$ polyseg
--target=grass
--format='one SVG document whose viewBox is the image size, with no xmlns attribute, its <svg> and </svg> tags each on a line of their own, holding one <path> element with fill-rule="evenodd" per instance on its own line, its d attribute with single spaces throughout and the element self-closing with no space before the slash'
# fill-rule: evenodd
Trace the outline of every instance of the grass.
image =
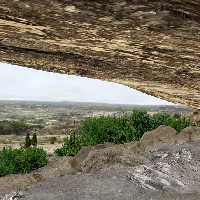
<svg viewBox="0 0 200 200">
<path fill-rule="evenodd" d="M 47 165 L 48 160 L 47 158 L 47 154 L 43 149 L 35 148 L 26 148 L 28 149 L 22 148 L 18 149 L 4 148 L 4 149 L 0 151 L 0 176 L 4 176 L 10 174 L 15 174 L 22 173 L 20 174 L 31 172 L 31 171 Z"/>
<path fill-rule="evenodd" d="M 152 116 L 145 111 L 138 110 L 134 110 L 131 115 L 126 115 L 119 117 L 108 116 L 110 117 L 89 118 L 83 122 L 81 126 L 79 131 L 73 134 L 70 138 L 66 138 L 62 147 L 57 149 L 56 149 L 55 153 L 59 156 L 75 156 L 80 150 L 82 146 L 91 146 L 108 142 L 110 143 L 121 144 L 126 143 L 132 141 L 136 141 L 140 140 L 144 133 L 152 130 L 160 126 L 160 125 L 164 125 L 169 126 L 175 129 L 179 132 L 183 129 L 189 126 L 193 125 L 191 121 L 185 117 L 181 117 L 177 115 L 173 116 L 163 112 L 155 114 Z"/>
</svg>

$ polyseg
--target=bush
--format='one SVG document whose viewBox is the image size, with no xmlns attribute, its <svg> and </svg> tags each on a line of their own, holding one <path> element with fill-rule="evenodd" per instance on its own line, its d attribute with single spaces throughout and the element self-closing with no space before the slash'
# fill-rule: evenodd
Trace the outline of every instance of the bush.
<svg viewBox="0 0 200 200">
<path fill-rule="evenodd" d="M 188 119 L 184 117 L 179 117 L 181 116 L 177 115 L 172 116 L 166 113 L 162 112 L 160 113 L 154 114 L 152 118 L 153 119 L 152 123 L 153 121 L 153 128 L 157 128 L 158 126 L 163 125 L 169 126 L 175 129 L 176 129 L 177 132 L 179 132 L 185 128 L 189 126 L 191 126 L 193 125 L 191 121 L 191 120 Z"/>
<path fill-rule="evenodd" d="M 64 141 L 64 145 L 60 148 L 56 149 L 55 153 L 59 156 L 67 156 L 65 155 L 71 156 L 75 156 L 80 150 L 83 145 L 81 141 L 82 138 L 80 136 L 76 136 L 74 133 L 73 135 L 70 135 L 72 136 L 68 138 L 68 136 Z"/>
<path fill-rule="evenodd" d="M 34 133 L 31 141 L 32 146 L 35 147 L 37 146 L 37 135 L 38 134 Z"/>
<path fill-rule="evenodd" d="M 135 137 L 137 141 L 138 140 L 142 137 L 144 133 L 153 129 L 154 128 L 153 123 L 152 117 L 145 111 L 139 110 L 134 110 L 131 115 L 130 117 L 131 125 L 136 129 L 136 133 Z"/>
<path fill-rule="evenodd" d="M 179 132 L 186 127 L 193 124 L 187 119 L 183 117 L 177 116 L 172 116 L 166 113 L 159 113 L 152 116 L 145 111 L 138 110 L 134 110 L 131 115 L 125 115 L 121 117 L 115 117 L 111 116 L 107 117 L 91 118 L 88 119 L 83 122 L 78 133 L 74 134 L 69 138 L 65 139 L 64 144 L 61 148 L 56 150 L 55 153 L 60 156 L 66 156 L 64 155 L 73 156 L 78 153 L 82 146 L 92 146 L 98 144 L 109 142 L 110 143 L 121 144 L 126 143 L 132 141 L 140 140 L 144 133 L 152 130 L 156 128 L 161 125 L 170 126 L 174 128 Z"/>
<path fill-rule="evenodd" d="M 57 140 L 57 139 L 54 135 L 53 137 L 50 137 L 49 141 L 50 139 L 50 144 L 54 144 Z"/>
<path fill-rule="evenodd" d="M 48 161 L 47 158 L 47 154 L 43 149 L 35 148 L 31 148 L 23 149 L 25 148 L 18 149 L 4 148 L 4 149 L 0 151 L 0 176 L 4 176 L 9 174 L 26 173 L 30 172 L 33 170 L 37 169 L 46 165 Z"/>
<path fill-rule="evenodd" d="M 31 142 L 30 135 L 31 134 L 27 133 L 25 138 L 25 142 L 24 147 L 27 148 L 31 147 Z"/>
<path fill-rule="evenodd" d="M 115 117 L 106 117 L 94 118 L 90 118 L 85 121 L 81 127 L 79 135 L 80 134 L 81 135 L 83 143 L 86 145 L 94 145 L 107 142 L 116 144 L 125 143 L 132 140 L 136 140 L 136 131 L 134 127 L 133 127 L 129 118 L 125 116 L 117 118 Z"/>
</svg>

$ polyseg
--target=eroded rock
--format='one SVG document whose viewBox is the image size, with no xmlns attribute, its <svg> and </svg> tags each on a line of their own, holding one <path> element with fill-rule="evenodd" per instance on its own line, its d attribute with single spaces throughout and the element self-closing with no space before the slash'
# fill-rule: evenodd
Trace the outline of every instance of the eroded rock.
<svg viewBox="0 0 200 200">
<path fill-rule="evenodd" d="M 154 130 L 151 131 L 144 134 L 141 140 L 142 145 L 145 147 L 145 150 L 153 150 L 158 149 L 160 145 L 166 144 L 173 144 L 175 143 L 175 139 L 177 134 L 176 130 L 168 126 L 160 125 L 162 126 L 160 126 Z"/>
<path fill-rule="evenodd" d="M 196 140 L 200 140 L 200 127 L 188 127 L 184 129 L 176 136 L 176 143 L 181 144 L 187 142 L 191 142 Z"/>
<path fill-rule="evenodd" d="M 156 0 L 136 1 L 115 0 L 103 1 L 78 0 L 74 1 L 68 0 L 48 0 L 44 1 L 32 0 L 21 1 L 5 0 L 1 0 L 0 5 L 0 61 L 11 63 L 43 70 L 84 76 L 117 82 L 172 102 L 185 104 L 195 108 L 200 108 L 200 48 L 199 44 L 200 38 L 199 34 L 200 30 L 199 17 L 200 0 L 195 0 L 192 1 L 188 0 L 181 1 L 177 0 L 161 1 Z"/>
</svg>

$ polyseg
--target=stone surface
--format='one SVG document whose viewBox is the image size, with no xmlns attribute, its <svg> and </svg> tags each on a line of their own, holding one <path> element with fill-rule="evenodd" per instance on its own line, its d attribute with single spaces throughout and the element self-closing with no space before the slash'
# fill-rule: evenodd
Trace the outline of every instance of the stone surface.
<svg viewBox="0 0 200 200">
<path fill-rule="evenodd" d="M 187 128 L 186 128 L 179 133 L 176 137 L 176 143 L 180 144 L 188 142 L 197 141 L 195 140 L 200 140 L 200 127 L 189 127 Z"/>
<path fill-rule="evenodd" d="M 175 145 L 164 146 L 157 150 L 146 153 L 141 157 L 142 163 L 135 163 L 131 165 L 126 162 L 117 161 L 103 167 L 86 172 L 71 174 L 66 174 L 62 176 L 47 179 L 44 181 L 30 187 L 23 191 L 24 195 L 24 199 L 31 200 L 80 200 L 108 200 L 112 199 L 119 200 L 123 199 L 128 200 L 146 200 L 150 199 L 159 200 L 180 200 L 184 199 L 191 200 L 196 200 L 199 198 L 200 178 L 200 160 L 199 162 L 200 144 L 198 140 L 194 142 Z M 125 155 L 122 150 L 121 154 Z M 129 153 L 131 156 L 131 151 Z M 98 162 L 96 164 L 97 167 Z"/>
<path fill-rule="evenodd" d="M 165 144 L 174 144 L 175 142 L 176 134 L 177 134 L 176 130 L 168 126 L 160 125 L 162 126 L 160 126 L 154 130 L 151 131 L 144 134 L 141 140 L 141 142 L 145 148 L 146 149 L 157 149 L 160 144 L 162 145 Z"/>
<path fill-rule="evenodd" d="M 11 191 L 16 190 L 16 184 L 23 193 L 24 199 L 31 200 L 108 200 L 112 199 L 119 200 L 147 200 L 151 199 L 158 200 L 180 200 L 184 199 L 191 200 L 197 200 L 200 195 L 199 191 L 200 187 L 200 161 L 199 157 L 200 151 L 200 139 L 185 140 L 185 135 L 191 134 L 194 139 L 199 133 L 199 128 L 186 128 L 179 134 L 183 137 L 178 137 L 175 130 L 169 127 L 161 126 L 155 130 L 144 135 L 143 139 L 139 142 L 134 142 L 122 145 L 105 144 L 92 147 L 84 148 L 74 159 L 78 159 L 78 167 L 71 164 L 72 158 L 59 158 L 53 157 L 49 165 L 30 174 L 26 175 L 14 175 L 0 178 L 0 195 L 5 196 L 5 194 L 15 194 Z M 154 147 L 156 143 L 159 145 L 149 151 L 144 151 L 145 144 Z M 42 176 L 42 180 L 37 178 Z M 21 182 L 21 189 L 19 187 Z"/>
<path fill-rule="evenodd" d="M 196 109 L 196 111 L 195 109 L 192 116 L 192 120 L 193 120 L 195 124 L 200 125 L 200 109 Z"/>
<path fill-rule="evenodd" d="M 149 0 L 107 0 L 97 0 L 93 1 L 89 0 L 46 0 L 42 1 L 36 0 L 28 0 L 24 1 L 16 0 L 0 0 L 0 61 L 11 63 L 43 70 L 79 75 L 111 81 L 123 84 L 155 96 L 177 103 L 181 103 L 196 108 L 200 108 L 200 25 L 199 21 L 200 5 L 200 0 L 157 0 L 153 1 Z"/>
</svg>

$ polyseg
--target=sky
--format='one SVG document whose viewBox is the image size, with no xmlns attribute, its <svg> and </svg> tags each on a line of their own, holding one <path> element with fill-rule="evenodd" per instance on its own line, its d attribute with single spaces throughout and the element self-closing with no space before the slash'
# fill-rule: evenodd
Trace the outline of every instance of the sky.
<svg viewBox="0 0 200 200">
<path fill-rule="evenodd" d="M 0 100 L 17 100 L 50 101 L 65 101 L 88 102 L 108 103 L 115 104 L 125 104 L 148 105 L 169 105 L 170 103 L 143 93 L 125 86 L 115 83 L 82 77 L 70 75 L 65 75 L 56 73 L 46 72 L 8 64 L 0 63 Z"/>
</svg>

